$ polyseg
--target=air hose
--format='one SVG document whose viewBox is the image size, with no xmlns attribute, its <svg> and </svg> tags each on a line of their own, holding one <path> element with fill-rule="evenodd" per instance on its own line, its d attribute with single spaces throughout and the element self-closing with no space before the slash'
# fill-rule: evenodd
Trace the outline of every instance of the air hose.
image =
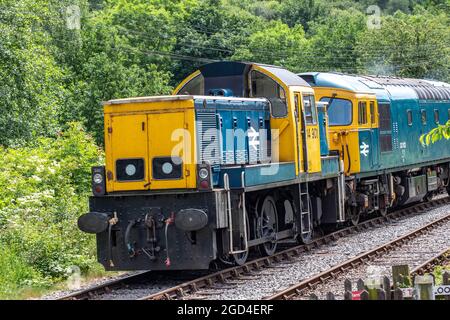
<svg viewBox="0 0 450 320">
<path fill-rule="evenodd" d="M 165 233 L 166 251 L 166 259 L 165 263 L 166 267 L 170 267 L 171 263 L 169 254 L 169 250 L 168 233 L 168 227 L 172 224 L 175 222 L 174 214 L 172 211 L 171 217 L 167 218 L 165 222 Z"/>
<path fill-rule="evenodd" d="M 351 158 L 348 145 L 346 142 L 346 149 L 348 156 L 348 165 L 349 163 L 347 173 L 349 173 L 351 169 Z"/>
<path fill-rule="evenodd" d="M 116 224 L 118 221 L 117 212 L 114 212 L 114 214 L 112 218 L 108 220 L 109 225 L 108 226 L 108 253 L 109 257 L 108 258 L 110 266 L 110 267 L 114 267 L 114 264 L 112 258 L 112 226 Z"/>
<path fill-rule="evenodd" d="M 133 219 L 128 225 L 125 232 L 125 243 L 130 257 L 132 257 L 136 254 L 135 253 L 134 247 L 130 240 L 130 235 L 131 229 L 136 223 L 135 219 L 134 221 Z"/>
<path fill-rule="evenodd" d="M 112 228 L 113 224 L 110 223 L 108 227 L 108 258 L 110 266 L 110 267 L 114 267 L 114 264 L 112 258 Z"/>
</svg>

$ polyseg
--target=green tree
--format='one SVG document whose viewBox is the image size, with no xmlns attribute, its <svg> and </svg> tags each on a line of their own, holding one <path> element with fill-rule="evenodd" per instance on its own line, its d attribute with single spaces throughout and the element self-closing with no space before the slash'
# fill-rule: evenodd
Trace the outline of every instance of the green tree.
<svg viewBox="0 0 450 320">
<path fill-rule="evenodd" d="M 298 24 L 301 24 L 306 32 L 309 28 L 309 24 L 323 17 L 328 15 L 332 7 L 330 6 L 329 2 L 325 2 L 321 0 L 286 0 L 282 2 L 280 10 L 280 18 L 291 27 L 293 27 Z"/>
<path fill-rule="evenodd" d="M 169 53 L 175 41 L 174 36 L 170 34 L 174 19 L 169 12 L 160 6 L 156 7 L 146 1 L 136 1 L 130 2 L 119 0 L 109 3 L 103 10 L 88 13 L 88 17 L 83 20 L 81 35 L 81 41 L 76 55 L 67 61 L 67 67 L 71 72 L 71 77 L 67 79 L 67 86 L 71 93 L 70 97 L 65 101 L 62 122 L 74 120 L 82 120 L 88 130 L 94 134 L 97 142 L 103 142 L 103 108 L 100 101 L 131 96 L 144 96 L 170 93 L 170 88 L 169 84 L 170 74 L 167 70 L 171 61 L 163 55 Z"/>
<path fill-rule="evenodd" d="M 358 54 L 355 49 L 356 41 L 366 24 L 364 15 L 355 9 L 344 10 L 336 9 L 330 13 L 329 18 L 322 23 L 313 23 L 311 26 L 311 53 L 308 58 L 308 62 L 309 70 L 324 71 L 329 71 L 356 72 L 356 62 L 358 58 Z"/>
<path fill-rule="evenodd" d="M 0 298 L 16 297 L 22 288 L 33 287 L 46 287 L 65 278 L 67 274 L 67 267 L 74 265 L 79 266 L 83 272 L 95 269 L 95 238 L 79 231 L 76 222 L 79 215 L 87 210 L 87 200 L 90 190 L 90 168 L 103 162 L 103 155 L 90 136 L 84 131 L 79 123 L 70 123 L 66 131 L 62 133 L 56 138 L 38 138 L 33 144 L 16 148 L 0 148 L 0 212 Z"/>
<path fill-rule="evenodd" d="M 1 80 L 0 85 L 0 145 L 10 145 L 42 135 L 51 135 L 58 131 L 59 127 L 58 119 L 58 109 L 64 99 L 66 93 L 62 85 L 63 71 L 54 59 L 53 52 L 54 48 L 49 38 L 47 27 L 54 23 L 57 15 L 49 9 L 52 1 L 42 1 L 38 4 L 31 0 L 4 0 L 0 5 L 0 76 Z"/>
<path fill-rule="evenodd" d="M 255 32 L 264 28 L 264 20 L 248 12 L 238 5 L 225 3 L 215 0 L 200 1 L 185 8 L 185 12 L 184 19 L 180 20 L 176 27 L 175 33 L 179 35 L 175 45 L 173 51 L 186 57 L 191 57 L 191 59 L 182 59 L 174 60 L 171 68 L 173 76 L 171 85 L 176 85 L 187 75 L 196 69 L 201 65 L 213 60 L 226 60 L 230 59 L 238 48 L 245 46 L 249 41 L 249 37 Z"/>
<path fill-rule="evenodd" d="M 294 71 L 302 69 L 303 63 L 308 52 L 308 43 L 301 25 L 298 25 L 292 29 L 287 25 L 279 21 L 273 21 L 268 23 L 265 29 L 256 32 L 250 35 L 248 43 L 245 47 L 238 48 L 232 58 L 235 60 L 256 62 L 283 66 Z"/>
<path fill-rule="evenodd" d="M 388 74 L 406 77 L 439 79 L 445 81 L 450 81 L 450 39 L 449 18 L 447 14 L 441 13 L 437 15 L 418 7 L 412 16 L 398 11 L 392 16 L 383 17 L 380 29 L 367 29 L 359 36 L 357 48 L 359 54 L 358 65 L 360 71 L 365 73 Z"/>
</svg>

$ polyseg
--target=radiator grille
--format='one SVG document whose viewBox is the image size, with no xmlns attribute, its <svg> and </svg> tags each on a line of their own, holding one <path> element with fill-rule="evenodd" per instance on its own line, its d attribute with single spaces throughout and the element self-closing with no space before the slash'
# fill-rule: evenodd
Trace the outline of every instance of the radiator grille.
<svg viewBox="0 0 450 320">
<path fill-rule="evenodd" d="M 220 164 L 220 144 L 218 132 L 217 127 L 217 119 L 216 115 L 214 111 L 206 110 L 197 111 L 197 131 L 198 157 L 201 162 L 207 162 L 211 164 Z"/>
<path fill-rule="evenodd" d="M 380 146 L 381 152 L 393 151 L 392 150 L 392 135 L 390 134 L 380 134 Z"/>
</svg>

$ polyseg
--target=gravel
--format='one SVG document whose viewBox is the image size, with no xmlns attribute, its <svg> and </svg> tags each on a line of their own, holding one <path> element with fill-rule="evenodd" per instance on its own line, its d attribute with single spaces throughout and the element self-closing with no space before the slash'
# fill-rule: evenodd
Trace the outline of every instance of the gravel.
<svg viewBox="0 0 450 320">
<path fill-rule="evenodd" d="M 140 272 L 128 272 L 126 273 L 121 273 L 118 275 L 111 275 L 103 277 L 90 280 L 82 280 L 79 286 L 77 286 L 73 289 L 69 289 L 65 290 L 55 291 L 40 297 L 39 300 L 55 300 L 67 295 L 83 290 L 97 286 L 105 283 L 111 281 L 120 279 Z"/>
<path fill-rule="evenodd" d="M 352 281 L 352 290 L 356 290 L 356 282 L 360 279 L 365 280 L 372 277 L 379 279 L 384 276 L 391 278 L 391 266 L 405 264 L 409 266 L 411 270 L 437 255 L 450 247 L 450 221 L 438 227 L 387 253 L 382 256 L 378 257 L 362 266 L 350 270 L 335 279 L 319 285 L 312 290 L 305 292 L 299 299 L 308 299 L 310 294 L 315 293 L 319 299 L 325 299 L 328 292 L 332 292 L 336 299 L 343 299 L 344 291 L 344 282 L 346 278 Z"/>
<path fill-rule="evenodd" d="M 154 283 L 150 284 L 133 285 L 128 288 L 125 288 L 112 291 L 109 293 L 101 295 L 91 300 L 135 300 L 146 296 L 169 288 L 177 285 L 185 281 L 177 281 L 169 280 L 167 281 L 158 281 Z"/>
<path fill-rule="evenodd" d="M 241 300 L 254 299 L 260 299 L 271 295 L 278 291 L 282 290 L 328 269 L 362 253 L 375 248 L 447 215 L 450 211 L 450 205 L 447 205 L 418 214 L 411 215 L 393 221 L 389 224 L 376 227 L 339 239 L 335 242 L 320 247 L 308 253 L 303 254 L 293 262 L 289 264 L 284 264 L 282 268 L 275 268 L 265 269 L 261 272 L 254 274 L 261 276 L 257 279 L 243 282 L 232 287 L 216 287 L 212 290 L 202 290 L 199 294 L 206 299 L 221 300 L 237 299 Z M 444 232 L 439 230 L 447 236 L 443 240 L 442 246 L 450 246 L 450 239 L 449 232 Z"/>
</svg>

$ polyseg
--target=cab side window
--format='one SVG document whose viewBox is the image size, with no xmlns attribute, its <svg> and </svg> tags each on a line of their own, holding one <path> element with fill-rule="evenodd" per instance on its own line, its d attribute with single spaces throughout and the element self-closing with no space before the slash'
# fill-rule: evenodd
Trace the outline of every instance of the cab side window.
<svg viewBox="0 0 450 320">
<path fill-rule="evenodd" d="M 313 95 L 303 95 L 303 105 L 305 117 L 305 120 L 306 124 L 315 124 L 317 123 L 316 119 L 317 119 L 316 109 L 314 97 Z"/>
<path fill-rule="evenodd" d="M 367 103 L 364 101 L 360 101 L 358 104 L 358 124 L 361 125 L 367 124 Z"/>
<path fill-rule="evenodd" d="M 283 88 L 275 81 L 271 78 L 260 72 L 253 70 L 251 73 L 251 96 L 265 98 L 269 100 L 271 107 L 271 111 L 272 117 L 277 118 L 282 118 L 287 116 L 287 105 L 286 94 Z"/>
</svg>

